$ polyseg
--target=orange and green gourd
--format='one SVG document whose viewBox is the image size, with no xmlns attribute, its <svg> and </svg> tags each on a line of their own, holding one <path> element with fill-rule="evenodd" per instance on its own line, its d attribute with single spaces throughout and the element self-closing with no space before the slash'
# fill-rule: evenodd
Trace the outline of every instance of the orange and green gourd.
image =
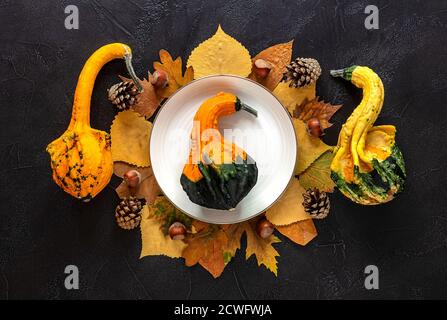
<svg viewBox="0 0 447 320">
<path fill-rule="evenodd" d="M 180 180 L 182 186 L 192 202 L 205 207 L 224 210 L 232 210 L 248 193 L 256 184 L 258 173 L 256 163 L 243 149 L 231 142 L 224 139 L 218 128 L 220 117 L 229 116 L 243 109 L 257 117 L 257 112 L 252 108 L 244 104 L 234 94 L 221 92 L 203 102 L 195 115 L 193 129 L 191 135 L 191 148 L 188 160 L 184 167 Z"/>
<path fill-rule="evenodd" d="M 382 109 L 384 97 L 384 90 L 382 82 L 378 75 L 368 67 L 360 66 L 354 66 L 343 69 L 330 71 L 333 77 L 341 77 L 352 82 L 357 87 L 363 89 L 363 99 L 342 127 L 334 153 L 334 157 L 331 164 L 331 176 L 340 191 L 351 200 L 362 205 L 374 205 L 384 203 L 393 199 L 403 188 L 406 176 L 404 160 L 401 152 L 395 142 L 396 128 L 392 125 L 385 125 L 373 126 Z"/>
<path fill-rule="evenodd" d="M 127 45 L 119 43 L 111 43 L 100 48 L 92 54 L 85 64 L 79 77 L 75 92 L 71 120 L 67 130 L 58 138 L 49 144 L 46 149 L 51 158 L 52 177 L 56 184 L 72 196 L 82 200 L 87 201 L 94 197 L 109 183 L 113 170 L 113 164 L 111 152 L 111 142 L 110 135 L 106 132 L 90 128 L 90 109 L 91 97 L 96 77 L 104 65 L 110 61 L 119 58 L 125 58 L 129 68 L 131 57 L 131 49 Z"/>
</svg>

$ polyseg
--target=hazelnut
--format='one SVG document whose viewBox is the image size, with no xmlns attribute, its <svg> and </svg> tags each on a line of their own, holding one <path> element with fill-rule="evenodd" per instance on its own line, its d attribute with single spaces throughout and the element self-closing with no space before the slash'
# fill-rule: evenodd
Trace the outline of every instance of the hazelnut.
<svg viewBox="0 0 447 320">
<path fill-rule="evenodd" d="M 152 74 L 151 81 L 152 85 L 156 88 L 163 88 L 167 86 L 168 84 L 168 77 L 167 73 L 162 70 L 157 70 Z"/>
<path fill-rule="evenodd" d="M 319 137 L 323 135 L 323 131 L 319 119 L 315 118 L 312 118 L 308 120 L 307 125 L 307 129 L 308 133 L 312 135 L 312 136 Z"/>
<path fill-rule="evenodd" d="M 258 78 L 266 78 L 272 68 L 272 67 L 271 63 L 262 59 L 256 59 L 253 65 L 254 72 Z"/>
<path fill-rule="evenodd" d="M 168 232 L 171 239 L 174 240 L 183 240 L 186 236 L 187 231 L 186 228 L 182 223 L 178 222 L 174 222 L 169 228 Z"/>
<path fill-rule="evenodd" d="M 126 172 L 123 177 L 125 182 L 129 187 L 133 188 L 138 186 L 141 182 L 141 174 L 136 170 L 130 170 Z"/>
<path fill-rule="evenodd" d="M 264 217 L 259 220 L 258 221 L 256 225 L 256 231 L 259 237 L 260 237 L 263 239 L 265 239 L 272 235 L 274 230 L 274 225 Z"/>
</svg>

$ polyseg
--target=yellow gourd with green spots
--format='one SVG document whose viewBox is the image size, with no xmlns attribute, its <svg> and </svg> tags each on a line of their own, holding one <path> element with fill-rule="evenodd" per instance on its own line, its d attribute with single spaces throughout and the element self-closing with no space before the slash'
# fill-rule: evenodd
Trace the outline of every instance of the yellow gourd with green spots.
<svg viewBox="0 0 447 320">
<path fill-rule="evenodd" d="M 341 192 L 353 201 L 365 205 L 372 205 L 384 203 L 393 199 L 396 194 L 402 191 L 406 175 L 403 157 L 401 152 L 395 143 L 396 127 L 389 125 L 373 126 L 381 111 L 384 98 L 384 91 L 382 82 L 378 75 L 368 67 L 360 66 L 354 66 L 344 69 L 331 71 L 331 75 L 349 80 L 356 86 L 363 89 L 363 99 L 342 127 L 331 165 L 331 176 Z"/>
</svg>

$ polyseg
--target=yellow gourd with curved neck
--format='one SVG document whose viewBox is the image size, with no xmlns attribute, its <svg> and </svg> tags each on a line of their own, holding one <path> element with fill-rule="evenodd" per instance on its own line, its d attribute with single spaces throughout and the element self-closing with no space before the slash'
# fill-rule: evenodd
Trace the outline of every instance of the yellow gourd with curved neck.
<svg viewBox="0 0 447 320">
<path fill-rule="evenodd" d="M 64 191 L 77 198 L 87 201 L 97 195 L 109 182 L 113 171 L 110 135 L 106 132 L 90 128 L 90 109 L 91 97 L 96 77 L 104 65 L 110 61 L 119 58 L 126 58 L 130 66 L 131 50 L 127 45 L 119 43 L 111 43 L 100 48 L 92 54 L 85 64 L 79 77 L 75 93 L 71 119 L 67 130 L 58 138 L 49 144 L 46 149 L 51 158 L 52 177 L 56 184 L 61 187 Z"/>
</svg>

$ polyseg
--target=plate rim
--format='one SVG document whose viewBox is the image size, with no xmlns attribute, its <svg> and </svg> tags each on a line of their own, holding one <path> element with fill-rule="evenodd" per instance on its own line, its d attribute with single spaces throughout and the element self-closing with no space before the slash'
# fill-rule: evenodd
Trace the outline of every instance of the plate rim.
<svg viewBox="0 0 447 320">
<path fill-rule="evenodd" d="M 199 219 L 195 216 L 179 208 L 169 197 L 158 182 L 157 176 L 152 166 L 152 155 L 151 148 L 153 135 L 151 129 L 151 134 L 149 138 L 149 155 L 150 165 L 155 179 L 162 193 L 176 209 L 185 214 L 189 217 L 196 220 L 207 223 L 220 225 L 241 223 L 257 217 L 269 209 L 281 199 L 293 180 L 296 166 L 298 159 L 298 146 L 296 146 L 295 151 L 294 164 L 292 173 L 286 186 L 275 200 L 268 206 L 264 209 L 246 218 L 240 219 L 231 223 L 217 222 L 206 219 Z M 276 99 L 279 104 L 284 110 L 287 115 L 292 127 L 296 144 L 298 144 L 295 127 L 293 123 L 293 119 L 288 110 L 273 93 L 273 92 L 263 85 L 251 79 L 236 75 L 228 74 L 218 74 L 214 75 L 210 75 L 196 79 L 183 86 L 178 89 L 168 98 L 166 100 L 160 108 L 152 121 L 154 127 L 158 117 L 167 103 L 177 94 L 185 88 L 194 83 L 200 81 L 205 80 L 210 78 L 229 77 L 245 80 L 255 84 L 263 89 Z M 220 210 L 230 214 L 232 213 L 228 210 Z"/>
</svg>

